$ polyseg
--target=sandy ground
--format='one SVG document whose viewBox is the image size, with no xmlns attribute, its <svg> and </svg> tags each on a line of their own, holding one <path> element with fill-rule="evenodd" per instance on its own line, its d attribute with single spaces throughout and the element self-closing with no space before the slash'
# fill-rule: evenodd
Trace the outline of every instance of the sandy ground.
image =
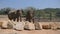
<svg viewBox="0 0 60 34">
<path fill-rule="evenodd" d="M 60 30 L 50 30 L 52 29 L 48 30 L 43 30 L 45 29 L 39 30 L 33 30 L 29 31 L 29 30 L 18 31 L 11 29 L 0 29 L 0 34 L 60 34 Z M 8 20 L 8 18 L 5 18 L 8 16 L 4 15 L 6 16 L 0 15 L 0 21 Z"/>
<path fill-rule="evenodd" d="M 0 34 L 60 34 L 60 30 L 35 30 L 27 31 L 29 30 L 18 31 L 10 29 L 0 29 Z"/>
</svg>

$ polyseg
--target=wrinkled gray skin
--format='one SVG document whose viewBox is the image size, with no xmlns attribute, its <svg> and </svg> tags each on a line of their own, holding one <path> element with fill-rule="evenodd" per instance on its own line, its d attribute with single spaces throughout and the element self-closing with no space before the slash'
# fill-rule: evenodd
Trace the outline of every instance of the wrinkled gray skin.
<svg viewBox="0 0 60 34">
<path fill-rule="evenodd" d="M 26 20 L 27 21 L 35 23 L 34 22 L 34 11 L 31 10 L 27 11 Z"/>
<path fill-rule="evenodd" d="M 23 10 L 12 10 L 14 11 L 10 11 L 8 14 L 9 21 L 10 20 L 11 20 L 15 21 L 17 18 L 17 22 L 20 21 L 21 23 L 22 19 L 22 14 Z"/>
</svg>

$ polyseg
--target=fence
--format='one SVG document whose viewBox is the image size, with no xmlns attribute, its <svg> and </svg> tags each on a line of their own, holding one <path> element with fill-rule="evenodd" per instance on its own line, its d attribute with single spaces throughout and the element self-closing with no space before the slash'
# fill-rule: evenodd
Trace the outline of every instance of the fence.
<svg viewBox="0 0 60 34">
<path fill-rule="evenodd" d="M 35 21 L 42 22 L 60 22 L 60 17 L 56 16 L 52 16 L 52 14 L 48 17 L 45 18 L 41 17 L 43 18 L 39 17 L 35 18 Z M 59 16 L 60 16 L 60 15 L 59 14 Z"/>
</svg>

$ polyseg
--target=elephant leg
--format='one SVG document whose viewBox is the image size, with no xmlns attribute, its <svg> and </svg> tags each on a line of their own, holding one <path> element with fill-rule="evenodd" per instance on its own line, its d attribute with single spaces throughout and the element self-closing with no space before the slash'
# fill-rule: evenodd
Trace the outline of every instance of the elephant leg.
<svg viewBox="0 0 60 34">
<path fill-rule="evenodd" d="M 31 18 L 29 17 L 27 17 L 26 20 L 27 21 L 31 22 Z"/>
<path fill-rule="evenodd" d="M 25 18 L 27 19 L 25 20 L 30 22 L 29 18 Z"/>
<path fill-rule="evenodd" d="M 31 19 L 29 17 L 28 21 L 31 22 Z"/>
<path fill-rule="evenodd" d="M 17 17 L 17 22 L 19 22 L 19 17 Z"/>
<path fill-rule="evenodd" d="M 26 22 L 28 19 L 29 18 L 26 18 Z"/>
<path fill-rule="evenodd" d="M 22 17 L 20 15 L 20 22 L 22 22 Z"/>
<path fill-rule="evenodd" d="M 13 18 L 13 21 L 17 20 L 15 19 L 17 18 Z"/>
<path fill-rule="evenodd" d="M 32 22 L 34 23 L 35 22 L 33 17 Z"/>
</svg>

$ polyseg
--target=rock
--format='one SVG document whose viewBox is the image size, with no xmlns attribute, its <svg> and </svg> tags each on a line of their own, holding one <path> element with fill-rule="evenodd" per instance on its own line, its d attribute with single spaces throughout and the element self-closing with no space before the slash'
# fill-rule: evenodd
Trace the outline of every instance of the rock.
<svg viewBox="0 0 60 34">
<path fill-rule="evenodd" d="M 38 22 L 42 25 L 42 29 L 51 29 L 50 22 Z"/>
<path fill-rule="evenodd" d="M 25 22 L 23 20 L 22 22 L 10 21 L 9 19 L 8 24 L 8 28 L 12 28 L 16 30 L 24 30 Z"/>
<path fill-rule="evenodd" d="M 56 30 L 57 30 L 58 27 L 59 29 L 59 23 L 54 22 L 49 25 L 51 25 L 51 29 Z"/>
<path fill-rule="evenodd" d="M 7 28 L 8 26 L 7 27 L 8 21 L 3 21 L 2 26 L 2 28 Z"/>
<path fill-rule="evenodd" d="M 24 26 L 25 26 L 24 22 L 17 22 L 15 23 L 17 24 L 13 25 L 13 29 L 21 31 L 22 30 L 24 30 Z"/>
<path fill-rule="evenodd" d="M 27 30 L 35 30 L 35 27 L 33 23 L 31 21 L 31 23 L 27 21 L 25 24 L 25 27 L 23 27 Z"/>
<path fill-rule="evenodd" d="M 60 23 L 57 23 L 57 29 L 60 29 Z"/>
<path fill-rule="evenodd" d="M 55 22 L 55 27 L 58 29 L 60 29 L 60 22 Z"/>
<path fill-rule="evenodd" d="M 7 28 L 10 29 L 14 28 L 13 27 L 12 21 L 8 21 L 7 27 L 8 26 Z"/>
<path fill-rule="evenodd" d="M 42 25 L 42 28 L 45 29 L 51 29 L 51 26 L 49 25 Z"/>
<path fill-rule="evenodd" d="M 2 26 L 3 22 L 0 22 L 0 29 Z"/>
<path fill-rule="evenodd" d="M 2 28 L 6 29 L 6 28 L 10 29 L 13 28 L 12 21 L 8 20 L 9 21 L 3 21 L 2 26 Z"/>
<path fill-rule="evenodd" d="M 2 27 L 3 22 L 0 22 L 0 27 Z"/>
<path fill-rule="evenodd" d="M 42 28 L 42 24 L 40 23 L 34 23 L 36 31 L 37 30 L 41 30 Z"/>
</svg>

